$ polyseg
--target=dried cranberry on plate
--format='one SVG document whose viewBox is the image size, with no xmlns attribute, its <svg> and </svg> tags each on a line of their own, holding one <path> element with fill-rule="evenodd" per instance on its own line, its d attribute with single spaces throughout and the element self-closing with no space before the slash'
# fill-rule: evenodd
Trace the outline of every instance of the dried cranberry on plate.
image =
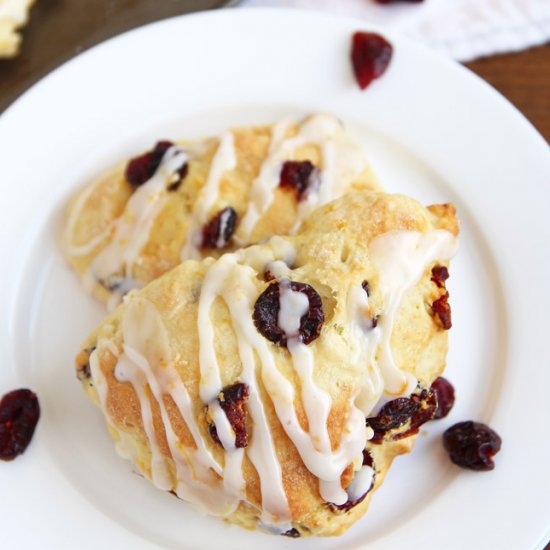
<svg viewBox="0 0 550 550">
<path fill-rule="evenodd" d="M 360 88 L 364 89 L 375 79 L 379 78 L 387 69 L 390 63 L 393 52 L 393 47 L 386 39 L 377 33 L 365 32 L 355 32 L 352 37 L 351 60 L 356 80 Z"/>
<path fill-rule="evenodd" d="M 443 377 L 439 377 L 432 383 L 431 388 L 435 393 L 437 397 L 437 408 L 435 412 L 434 419 L 440 419 L 447 416 L 454 405 L 455 399 L 455 390 L 451 383 Z"/>
<path fill-rule="evenodd" d="M 453 463 L 464 468 L 480 471 L 488 471 L 494 469 L 493 456 L 498 453 L 501 447 L 502 441 L 499 435 L 488 426 L 482 423 L 471 421 L 464 421 L 456 424 L 447 429 L 443 435 L 443 443 Z"/>
<path fill-rule="evenodd" d="M 33 436 L 38 421 L 40 416 L 40 409 L 37 397 L 35 393 L 28 389 L 19 389 L 8 393 L 3 396 L 0 402 L 0 460 L 11 461 L 25 451 Z"/>
</svg>

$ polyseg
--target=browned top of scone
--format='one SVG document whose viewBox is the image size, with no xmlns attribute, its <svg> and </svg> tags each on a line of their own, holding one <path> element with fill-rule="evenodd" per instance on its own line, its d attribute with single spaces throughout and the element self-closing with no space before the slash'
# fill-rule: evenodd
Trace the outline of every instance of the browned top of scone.
<svg viewBox="0 0 550 550">
<path fill-rule="evenodd" d="M 235 281 L 228 286 L 236 296 L 241 292 L 251 296 L 250 318 L 254 316 L 254 304 L 270 287 L 284 279 L 298 284 L 295 288 L 308 294 L 309 306 L 319 297 L 322 313 L 313 321 L 314 338 L 306 345 L 314 357 L 313 379 L 317 388 L 331 399 L 327 425 L 332 451 L 339 449 L 350 412 L 350 402 L 372 367 L 351 361 L 354 342 L 350 326 L 350 289 L 355 286 L 368 294 L 368 311 L 363 314 L 372 320 L 371 327 L 382 325 L 386 307 L 376 267 L 369 258 L 369 243 L 378 236 L 397 231 L 415 231 L 423 234 L 442 229 L 456 236 L 459 230 L 452 205 L 439 205 L 426 208 L 404 196 L 367 192 L 354 192 L 323 207 L 313 214 L 298 237 L 278 239 L 238 253 L 240 262 L 247 265 L 251 275 L 244 286 Z M 218 431 L 212 429 L 214 407 L 201 398 L 199 305 L 206 292 L 205 279 L 218 263 L 213 259 L 186 262 L 131 295 L 84 343 L 84 358 L 98 345 L 98 367 L 106 382 L 105 412 L 118 437 L 124 434 L 137 443 L 137 464 L 151 478 L 151 443 L 144 426 L 141 403 L 133 385 L 116 375 L 117 355 L 123 353 L 125 316 L 133 302 L 141 300 L 152 306 L 164 328 L 169 348 L 172 368 L 183 383 L 191 401 L 194 421 L 209 452 L 222 465 L 227 456 Z M 263 405 L 294 527 L 302 534 L 334 535 L 343 532 L 366 510 L 371 495 L 347 509 L 330 506 L 321 498 L 318 479 L 306 466 L 298 449 L 282 423 L 276 409 L 277 399 L 266 386 L 265 367 L 257 352 L 254 356 L 256 390 L 243 386 L 243 365 L 240 354 L 235 318 L 224 295 L 216 295 L 208 312 L 213 332 L 212 342 L 222 389 L 215 399 L 237 435 L 238 448 L 244 449 L 243 471 L 247 504 L 242 504 L 229 520 L 249 526 L 262 508 L 262 488 L 260 478 L 250 454 L 254 443 L 254 423 L 251 417 L 250 401 L 255 391 Z M 427 388 L 444 369 L 447 349 L 447 333 L 432 305 L 446 293 L 445 288 L 433 280 L 433 268 L 448 266 L 447 260 L 435 260 L 426 265 L 420 280 L 404 293 L 396 314 L 391 332 L 391 348 L 397 368 L 417 379 L 420 388 Z M 302 383 L 288 347 L 260 324 L 276 318 L 269 311 L 255 323 L 256 335 L 264 341 L 277 369 L 294 389 L 293 405 L 301 428 L 307 433 L 309 427 L 302 391 Z M 172 457 L 161 409 L 167 414 L 173 431 L 183 447 L 194 449 L 197 445 L 175 402 L 164 389 L 161 408 L 152 391 L 147 390 L 153 418 L 155 444 L 166 459 Z M 379 487 L 394 456 L 410 449 L 412 438 L 387 438 L 370 451 L 376 473 L 374 485 Z M 291 247 L 295 253 L 282 278 L 269 272 L 274 255 L 284 244 Z M 353 478 L 353 469 L 350 464 L 342 474 L 343 486 L 347 486 Z M 265 303 L 271 304 L 278 299 L 274 292 Z M 82 353 L 78 361 L 82 372 Z"/>
</svg>

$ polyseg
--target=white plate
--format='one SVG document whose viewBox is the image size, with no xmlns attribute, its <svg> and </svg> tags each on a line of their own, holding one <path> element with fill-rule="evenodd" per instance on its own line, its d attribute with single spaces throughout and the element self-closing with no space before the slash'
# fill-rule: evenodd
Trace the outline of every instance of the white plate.
<svg viewBox="0 0 550 550">
<path fill-rule="evenodd" d="M 548 332 L 550 264 L 549 244 L 550 156 L 548 146 L 526 121 L 492 89 L 460 67 L 388 32 L 396 51 L 388 73 L 364 92 L 355 85 L 348 61 L 349 35 L 366 23 L 293 11 L 231 10 L 172 19 L 125 34 L 75 58 L 35 86 L 0 118 L 2 283 L 0 287 L 0 393 L 22 385 L 37 390 L 44 413 L 29 451 L 13 463 L 0 464 L 2 541 L 21 548 L 216 548 L 231 549 L 282 548 L 351 549 L 374 544 L 377 549 L 419 547 L 426 549 L 531 548 L 544 545 L 550 518 L 550 483 L 548 421 L 550 382 Z M 336 113 L 366 146 L 382 183 L 390 191 L 408 193 L 426 202 L 452 200 L 462 220 L 461 250 L 453 265 L 451 286 L 454 320 L 447 376 L 455 383 L 459 399 L 450 417 L 426 428 L 412 455 L 397 460 L 368 514 L 341 539 L 293 540 L 247 532 L 200 514 L 131 473 L 128 464 L 115 455 L 99 414 L 84 397 L 73 373 L 73 357 L 81 341 L 102 317 L 102 308 L 87 297 L 61 259 L 57 244 L 64 204 L 73 191 L 111 163 L 150 146 L 157 138 L 191 137 L 216 132 L 228 125 L 272 121 L 284 114 L 302 115 L 319 109 Z M 504 442 L 493 472 L 481 474 L 459 470 L 447 460 L 440 442 L 441 432 L 454 422 L 471 418 L 487 422 L 500 432 Z"/>
</svg>

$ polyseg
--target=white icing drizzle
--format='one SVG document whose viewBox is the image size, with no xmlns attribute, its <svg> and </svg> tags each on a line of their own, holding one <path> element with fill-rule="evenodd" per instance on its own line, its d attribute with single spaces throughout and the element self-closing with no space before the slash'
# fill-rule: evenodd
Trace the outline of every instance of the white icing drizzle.
<svg viewBox="0 0 550 550">
<path fill-rule="evenodd" d="M 216 248 L 222 248 L 228 243 L 225 237 L 226 229 L 227 231 L 227 226 L 232 216 L 231 210 L 224 210 L 220 216 L 219 229 L 219 233 L 218 237 L 216 241 Z"/>
<path fill-rule="evenodd" d="M 131 383 L 138 397 L 140 404 L 140 409 L 144 430 L 149 441 L 151 454 L 151 477 L 155 486 L 163 490 L 168 490 L 172 488 L 172 480 L 168 468 L 167 463 L 160 450 L 157 438 L 153 424 L 153 414 L 150 399 L 147 393 L 147 380 L 142 370 L 134 367 L 138 362 L 142 364 L 141 357 L 137 354 L 128 353 L 128 349 L 125 344 L 125 352 L 119 358 L 115 370 L 115 375 L 118 380 Z M 129 356 L 134 355 L 133 361 Z M 170 427 L 166 426 L 167 433 Z M 156 397 L 157 392 L 153 391 Z"/>
<path fill-rule="evenodd" d="M 123 270 L 125 277 L 131 278 L 133 265 L 143 247 L 147 241 L 152 227 L 158 214 L 162 209 L 166 192 L 166 185 L 172 177 L 188 160 L 188 154 L 179 147 L 173 146 L 166 151 L 158 168 L 151 178 L 135 190 L 126 205 L 124 214 L 115 221 L 115 231 L 111 242 L 95 258 L 90 269 L 97 278 L 105 280 Z"/>
<path fill-rule="evenodd" d="M 301 342 L 299 337 L 300 319 L 309 311 L 309 302 L 307 296 L 303 293 L 294 291 L 290 288 L 288 280 L 282 280 L 279 285 L 280 295 L 280 309 L 278 317 L 278 325 L 285 333 L 288 339 L 287 346 L 292 358 L 294 368 L 300 379 L 302 391 L 302 400 L 308 421 L 309 433 L 315 448 L 322 453 L 330 453 L 331 445 L 327 427 L 328 416 L 331 408 L 331 397 L 315 384 L 313 376 L 314 368 L 314 359 L 312 349 Z"/>
<path fill-rule="evenodd" d="M 207 449 L 191 407 L 190 398 L 173 365 L 167 333 L 160 315 L 152 303 L 135 295 L 128 301 L 122 324 L 124 340 L 123 353 L 118 360 L 114 375 L 121 381 L 131 383 L 139 400 L 144 428 L 151 450 L 152 480 L 156 486 L 162 489 L 172 489 L 173 481 L 167 466 L 167 462 L 159 447 L 152 421 L 152 409 L 147 387 L 158 403 L 170 453 L 176 467 L 176 494 L 207 512 L 217 515 L 227 515 L 233 512 L 244 497 L 244 481 L 240 466 L 243 454 L 240 450 L 227 459 L 223 471 Z M 177 405 L 195 441 L 196 449 L 183 446 L 173 429 L 164 400 L 164 395 L 169 395 Z M 212 471 L 223 477 L 222 481 L 215 477 Z"/>
<path fill-rule="evenodd" d="M 295 233 L 312 210 L 342 195 L 351 182 L 362 173 L 366 166 L 366 160 L 360 148 L 348 139 L 339 120 L 329 114 L 316 114 L 307 118 L 301 125 L 297 135 L 283 140 L 288 126 L 288 122 L 275 126 L 272 132 L 272 144 L 268 156 L 264 161 L 257 177 L 252 184 L 248 208 L 237 229 L 234 239 L 241 245 L 248 245 L 254 227 L 263 214 L 268 210 L 274 199 L 274 193 L 280 181 L 280 173 L 284 162 L 291 159 L 295 150 L 301 146 L 308 144 L 317 145 L 321 148 L 323 163 L 318 186 L 313 186 L 299 204 L 297 218 L 291 232 Z"/>
<path fill-rule="evenodd" d="M 384 381 L 384 389 L 388 394 L 399 395 L 406 391 L 412 385 L 416 386 L 416 381 L 401 371 L 395 363 L 391 349 L 391 334 L 395 316 L 405 292 L 417 284 L 427 266 L 437 260 L 442 261 L 449 260 L 456 252 L 457 242 L 453 235 L 443 230 L 436 230 L 426 233 L 407 231 L 394 231 L 377 236 L 369 244 L 370 257 L 378 271 L 379 277 L 378 282 L 384 303 L 384 313 L 381 317 L 378 324 L 382 333 L 378 361 Z"/>
<path fill-rule="evenodd" d="M 103 181 L 103 178 L 100 178 L 91 185 L 83 189 L 76 199 L 69 216 L 66 229 L 64 235 L 64 243 L 67 253 L 72 256 L 83 256 L 90 253 L 105 239 L 111 234 L 113 223 L 111 222 L 103 231 L 96 235 L 86 243 L 81 245 L 76 245 L 72 244 L 74 240 L 74 231 L 84 207 L 88 200 Z"/>
<path fill-rule="evenodd" d="M 209 405 L 208 409 L 212 419 L 216 427 L 217 434 L 225 450 L 230 451 L 234 450 L 236 447 L 235 443 L 236 439 L 236 435 L 226 415 L 218 401 L 219 400 L 215 400 Z"/>
<path fill-rule="evenodd" d="M 379 327 L 373 327 L 373 322 L 370 313 L 367 292 L 359 285 L 353 285 L 348 293 L 347 306 L 349 327 L 351 337 L 349 342 L 350 350 L 350 364 L 355 365 L 363 365 L 367 368 L 368 372 L 364 378 L 358 394 L 355 400 L 355 404 L 362 412 L 365 417 L 370 413 L 384 391 L 384 381 L 375 360 L 375 356 L 379 345 L 381 333 Z"/>
<path fill-rule="evenodd" d="M 311 187 L 305 194 L 298 208 L 298 214 L 291 232 L 295 233 L 313 209 L 341 195 L 367 165 L 361 149 L 347 138 L 339 121 L 329 114 L 315 114 L 302 123 L 296 136 L 285 138 L 292 123 L 290 119 L 283 119 L 273 126 L 269 152 L 251 189 L 248 208 L 237 228 L 234 239 L 240 246 L 249 244 L 250 236 L 257 222 L 273 202 L 274 192 L 279 182 L 281 168 L 285 160 L 291 159 L 296 148 L 308 144 L 318 145 L 321 149 L 323 166 L 318 178 L 320 184 Z M 67 253 L 74 256 L 90 254 L 111 236 L 110 242 L 97 254 L 84 278 L 105 281 L 114 275 L 125 280 L 124 289 L 112 288 L 108 306 L 109 310 L 115 309 L 129 288 L 140 288 L 140 284 L 132 278 L 132 269 L 148 240 L 152 226 L 164 206 L 166 187 L 188 159 L 188 153 L 173 145 L 165 154 L 161 164 L 152 178 L 136 190 L 127 203 L 124 214 L 85 244 L 72 245 L 75 226 L 88 199 L 102 180 L 84 190 L 77 199 L 68 221 L 65 237 Z M 220 184 L 226 172 L 235 168 L 237 163 L 233 132 L 227 131 L 220 138 L 218 148 L 212 160 L 206 182 L 200 192 L 190 217 L 185 243 L 180 255 L 182 260 L 200 258 L 201 231 L 219 195 Z M 227 211 L 220 220 L 221 232 L 216 246 L 224 247 L 223 230 L 231 215 Z"/>
<path fill-rule="evenodd" d="M 106 378 L 101 370 L 99 356 L 103 349 L 107 349 L 116 357 L 118 357 L 118 351 L 112 342 L 106 339 L 102 339 L 97 342 L 96 348 L 92 352 L 89 357 L 90 372 L 94 383 L 94 387 L 98 397 L 99 404 L 103 411 L 107 411 L 107 398 L 108 384 Z"/>
<path fill-rule="evenodd" d="M 234 254 L 226 254 L 213 264 L 206 277 L 201 294 L 199 309 L 209 310 L 215 298 L 214 280 L 218 285 L 217 294 L 223 298 L 230 310 L 234 328 L 239 336 L 239 349 L 249 355 L 254 351 L 261 362 L 262 381 L 275 406 L 276 412 L 283 428 L 296 447 L 308 469 L 327 484 L 321 483 L 321 490 L 327 498 L 346 501 L 347 496 L 340 486 L 340 476 L 349 463 L 363 451 L 365 439 L 355 435 L 365 433 L 364 415 L 354 406 L 350 412 L 340 445 L 335 451 L 331 451 L 326 422 L 330 405 L 315 385 L 312 378 L 313 362 L 310 349 L 298 342 L 291 346 L 294 353 L 293 363 L 303 382 L 306 399 L 305 406 L 309 408 L 310 433 L 305 431 L 299 423 L 294 405 L 294 387 L 277 368 L 271 351 L 264 337 L 257 332 L 252 319 L 253 306 L 258 295 L 254 282 L 256 273 L 248 266 L 239 264 L 237 260 L 244 259 L 245 251 Z M 219 392 L 215 371 L 219 369 L 213 349 L 213 329 L 198 321 L 201 358 L 206 357 L 205 366 L 201 365 L 201 394 L 206 401 Z M 256 465 L 262 482 L 262 493 L 263 509 L 269 511 L 264 493 L 265 488 L 260 467 Z M 296 320 L 287 319 L 288 326 L 296 326 Z M 275 485 L 270 478 L 269 490 Z M 339 491 L 333 490 L 336 483 Z M 320 404 L 316 403 L 316 398 L 320 400 Z"/>
<path fill-rule="evenodd" d="M 251 279 L 255 274 L 249 267 L 238 265 L 236 254 L 226 254 L 210 267 L 202 286 L 199 304 L 198 323 L 200 350 L 199 354 L 201 375 L 200 386 L 201 399 L 206 403 L 211 403 L 222 389 L 218 363 L 214 349 L 214 334 L 209 315 L 214 300 L 219 296 L 225 301 L 229 309 L 237 336 L 239 353 L 243 368 L 240 380 L 249 386 L 249 397 L 248 406 L 254 425 L 250 445 L 247 450 L 247 454 L 254 465 L 260 478 L 262 494 L 262 522 L 273 524 L 290 520 L 290 513 L 282 481 L 282 472 L 276 456 L 270 428 L 265 413 L 255 378 L 255 366 L 254 349 L 250 342 L 252 338 L 259 338 L 252 321 L 252 305 L 257 293 Z"/>
<path fill-rule="evenodd" d="M 149 180 L 136 189 L 126 204 L 124 213 L 114 221 L 102 232 L 83 245 L 72 245 L 74 229 L 83 208 L 89 198 L 103 180 L 99 180 L 81 193 L 77 199 L 69 218 L 65 235 L 65 245 L 68 253 L 75 256 L 89 254 L 111 234 L 112 238 L 108 245 L 100 251 L 82 277 L 85 288 L 90 291 L 96 286 L 98 280 L 114 283 L 107 305 L 108 310 L 112 311 L 120 302 L 123 296 L 130 290 L 142 286 L 132 276 L 132 268 L 148 239 L 152 227 L 164 204 L 166 188 L 178 171 L 188 161 L 188 154 L 177 146 L 172 146 L 166 152 L 157 170 Z"/>
<path fill-rule="evenodd" d="M 212 514 L 229 515 L 246 497 L 242 463 L 245 455 L 250 459 L 260 478 L 262 500 L 260 526 L 280 534 L 291 528 L 291 516 L 271 427 L 266 414 L 256 376 L 260 376 L 264 387 L 272 402 L 281 426 L 293 443 L 309 471 L 319 479 L 319 490 L 323 499 L 338 505 L 357 499 L 369 489 L 374 473 L 373 469 L 362 465 L 362 451 L 373 432 L 365 426 L 365 419 L 386 396 L 414 389 L 417 381 L 407 377 L 395 364 L 389 346 L 395 316 L 405 292 L 419 281 L 425 269 L 434 261 L 450 259 L 456 248 L 456 239 L 447 231 L 437 230 L 425 234 L 405 231 L 388 233 L 371 240 L 369 255 L 377 271 L 383 307 L 378 326 L 373 326 L 367 295 L 358 280 L 347 291 L 347 315 L 350 364 L 365 373 L 348 401 L 348 414 L 340 440 L 332 450 L 327 423 L 332 404 L 330 395 L 316 385 L 313 347 L 304 345 L 299 338 L 300 319 L 308 312 L 309 302 L 304 294 L 293 291 L 287 279 L 280 280 L 279 326 L 286 332 L 292 365 L 300 380 L 301 398 L 308 424 L 307 432 L 299 423 L 295 406 L 295 388 L 277 367 L 271 344 L 256 330 L 252 313 L 258 295 L 257 274 L 268 266 L 288 275 L 288 264 L 295 262 L 295 251 L 287 240 L 280 238 L 271 239 L 267 246 L 258 246 L 223 256 L 210 264 L 202 285 L 198 308 L 199 357 L 200 377 L 199 391 L 202 402 L 206 403 L 224 449 L 224 463 L 221 467 L 209 452 L 197 423 L 189 395 L 173 364 L 168 337 L 160 314 L 152 303 L 136 294 L 128 298 L 122 324 L 124 343 L 115 372 L 118 379 L 132 384 L 140 403 L 144 428 L 151 448 L 153 481 L 160 487 L 170 487 L 173 481 L 157 442 L 152 420 L 150 393 L 159 405 L 170 453 L 175 463 L 178 495 Z M 247 408 L 252 427 L 247 449 L 235 448 L 235 434 L 217 398 L 223 389 L 210 312 L 216 299 L 225 301 L 235 333 L 242 370 L 238 379 L 249 386 Z M 164 402 L 166 394 L 175 402 L 195 441 L 196 449 L 183 446 L 174 432 Z M 106 413 L 106 383 L 100 370 L 97 349 L 90 357 L 91 370 L 102 407 Z M 347 489 L 341 488 L 341 474 L 350 464 L 354 465 L 355 477 Z"/>
<path fill-rule="evenodd" d="M 372 484 L 374 477 L 374 468 L 365 465 L 355 472 L 354 478 L 346 490 L 349 501 L 353 501 L 357 500 L 367 493 Z"/>
<path fill-rule="evenodd" d="M 181 253 L 181 260 L 192 259 L 197 259 L 201 257 L 199 249 L 201 240 L 201 228 L 208 220 L 208 216 L 217 198 L 221 181 L 226 172 L 234 169 L 237 165 L 237 160 L 234 143 L 234 136 L 231 131 L 227 131 L 221 136 L 218 148 L 213 158 L 205 185 L 201 189 L 190 218 L 186 241 Z M 223 228 L 230 214 L 226 213 L 225 220 L 223 214 L 220 223 L 220 235 L 217 246 L 221 248 L 226 244 L 223 240 Z"/>
</svg>

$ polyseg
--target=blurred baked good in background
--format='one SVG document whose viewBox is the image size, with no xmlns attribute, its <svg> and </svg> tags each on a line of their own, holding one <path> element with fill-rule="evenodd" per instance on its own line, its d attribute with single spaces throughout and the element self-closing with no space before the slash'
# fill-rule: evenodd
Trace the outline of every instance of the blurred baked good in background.
<svg viewBox="0 0 550 550">
<path fill-rule="evenodd" d="M 21 36 L 17 31 L 27 23 L 30 9 L 35 0 L 0 0 L 0 57 L 13 57 L 18 53 L 21 40 Z"/>
</svg>

